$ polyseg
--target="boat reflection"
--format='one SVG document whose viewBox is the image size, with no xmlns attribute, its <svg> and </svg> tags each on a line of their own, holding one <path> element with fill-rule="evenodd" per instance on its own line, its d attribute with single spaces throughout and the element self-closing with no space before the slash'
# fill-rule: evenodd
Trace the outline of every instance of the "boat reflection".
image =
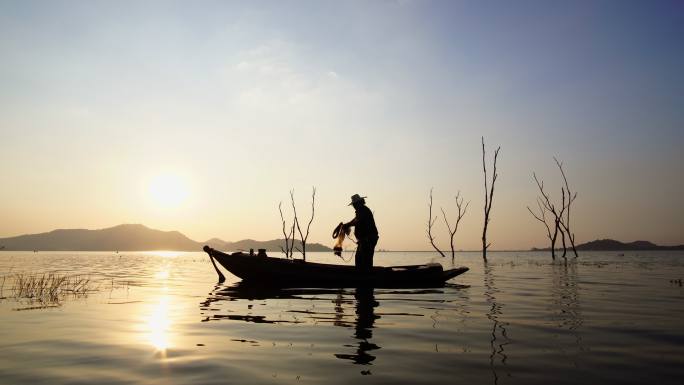
<svg viewBox="0 0 684 385">
<path fill-rule="evenodd" d="M 334 317 L 332 312 L 324 312 L 315 308 L 311 308 L 311 304 L 320 301 L 330 301 L 325 296 L 339 295 L 343 296 L 349 293 L 342 289 L 284 289 L 266 286 L 261 286 L 240 282 L 228 287 L 217 285 L 209 297 L 199 305 L 203 315 L 202 322 L 225 320 L 272 324 L 303 323 L 308 321 L 314 323 L 331 321 Z M 288 300 L 291 299 L 304 300 L 298 304 L 308 305 L 304 308 L 298 307 L 286 310 L 280 309 L 276 306 L 266 307 L 261 311 L 253 305 L 264 305 L 268 303 L 273 303 L 273 300 Z M 228 304 L 246 299 L 249 303 L 244 314 L 232 314 L 237 310 Z"/>
<path fill-rule="evenodd" d="M 430 302 L 436 301 L 442 303 L 442 299 L 436 300 L 433 295 L 440 297 L 444 294 L 444 289 L 376 289 L 367 287 L 343 289 L 283 289 L 252 285 L 240 282 L 230 286 L 218 285 L 206 300 L 199 304 L 203 322 L 224 320 L 266 324 L 289 324 L 298 323 L 323 324 L 352 329 L 351 342 L 342 342 L 343 352 L 334 353 L 334 357 L 360 365 L 370 365 L 376 358 L 374 352 L 382 348 L 373 341 L 373 333 L 377 326 L 377 321 L 384 315 L 397 316 L 421 317 L 425 314 L 416 314 L 391 312 L 379 313 L 380 304 L 375 295 L 386 296 L 394 300 Z"/>
</svg>

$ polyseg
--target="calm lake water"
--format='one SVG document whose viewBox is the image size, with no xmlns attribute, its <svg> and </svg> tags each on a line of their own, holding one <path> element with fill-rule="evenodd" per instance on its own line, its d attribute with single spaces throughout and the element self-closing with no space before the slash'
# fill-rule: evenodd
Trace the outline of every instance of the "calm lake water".
<svg viewBox="0 0 684 385">
<path fill-rule="evenodd" d="M 684 288 L 674 280 L 684 279 L 684 252 L 583 253 L 575 264 L 552 264 L 547 253 L 517 252 L 492 252 L 485 267 L 478 253 L 461 253 L 453 264 L 472 269 L 443 288 L 425 290 L 355 289 L 323 290 L 311 289 L 268 291 L 244 287 L 229 273 L 225 284 L 216 285 L 217 277 L 205 253 L 88 253 L 76 252 L 32 253 L 0 251 L 0 384 L 319 384 L 378 383 L 395 384 L 521 384 L 540 383 L 569 384 L 681 383 L 684 376 Z M 18 276 L 53 272 L 87 279 L 88 292 L 40 299 L 20 298 L 13 287 Z M 436 261 L 450 267 L 452 263 L 429 253 L 377 253 L 376 265 L 408 264 Z M 346 263 L 330 253 L 312 253 L 309 260 Z"/>
</svg>

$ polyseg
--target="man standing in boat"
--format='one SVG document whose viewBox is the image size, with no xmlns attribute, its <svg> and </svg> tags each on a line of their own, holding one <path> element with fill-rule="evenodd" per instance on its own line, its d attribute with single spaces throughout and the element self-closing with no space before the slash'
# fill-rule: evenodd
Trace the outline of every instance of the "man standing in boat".
<svg viewBox="0 0 684 385">
<path fill-rule="evenodd" d="M 354 207 L 356 214 L 355 218 L 343 225 L 345 230 L 354 225 L 354 234 L 357 240 L 357 250 L 355 256 L 355 264 L 356 268 L 362 271 L 368 271 L 372 269 L 373 263 L 374 249 L 379 238 L 373 215 L 371 211 L 365 204 L 365 197 L 362 197 L 358 194 L 353 194 L 350 205 Z"/>
</svg>

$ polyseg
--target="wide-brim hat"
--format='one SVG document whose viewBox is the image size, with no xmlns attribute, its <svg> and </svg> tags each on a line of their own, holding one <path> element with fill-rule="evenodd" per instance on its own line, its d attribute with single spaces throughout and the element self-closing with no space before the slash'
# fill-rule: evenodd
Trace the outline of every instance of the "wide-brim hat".
<svg viewBox="0 0 684 385">
<path fill-rule="evenodd" d="M 358 194 L 355 194 L 351 196 L 351 203 L 348 204 L 351 205 L 352 205 L 359 202 L 361 203 L 365 203 L 365 198 L 367 197 L 362 197 Z"/>
</svg>

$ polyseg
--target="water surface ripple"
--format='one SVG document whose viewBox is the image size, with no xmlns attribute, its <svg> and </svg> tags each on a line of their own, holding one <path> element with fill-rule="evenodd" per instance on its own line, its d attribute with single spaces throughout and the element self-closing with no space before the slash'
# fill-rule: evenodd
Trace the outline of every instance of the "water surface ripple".
<svg viewBox="0 0 684 385">
<path fill-rule="evenodd" d="M 429 253 L 377 253 L 377 265 L 400 265 L 438 261 L 447 267 L 465 265 L 472 270 L 437 289 L 270 289 L 244 284 L 228 273 L 226 284 L 217 284 L 216 275 L 205 253 L 4 252 L 0 252 L 0 384 L 254 384 L 307 383 L 346 384 L 352 381 L 377 384 L 522 384 L 539 383 L 570 384 L 680 383 L 684 374 L 683 287 L 675 281 L 684 277 L 684 252 L 584 253 L 576 263 L 552 263 L 545 253 L 523 252 L 493 252 L 485 265 L 477 253 L 461 253 L 453 263 Z M 15 277 L 49 274 L 88 277 L 88 290 L 81 294 L 65 292 L 53 298 L 27 298 L 15 295 Z M 314 253 L 310 258 L 319 262 L 345 263 L 328 253 Z"/>
</svg>

